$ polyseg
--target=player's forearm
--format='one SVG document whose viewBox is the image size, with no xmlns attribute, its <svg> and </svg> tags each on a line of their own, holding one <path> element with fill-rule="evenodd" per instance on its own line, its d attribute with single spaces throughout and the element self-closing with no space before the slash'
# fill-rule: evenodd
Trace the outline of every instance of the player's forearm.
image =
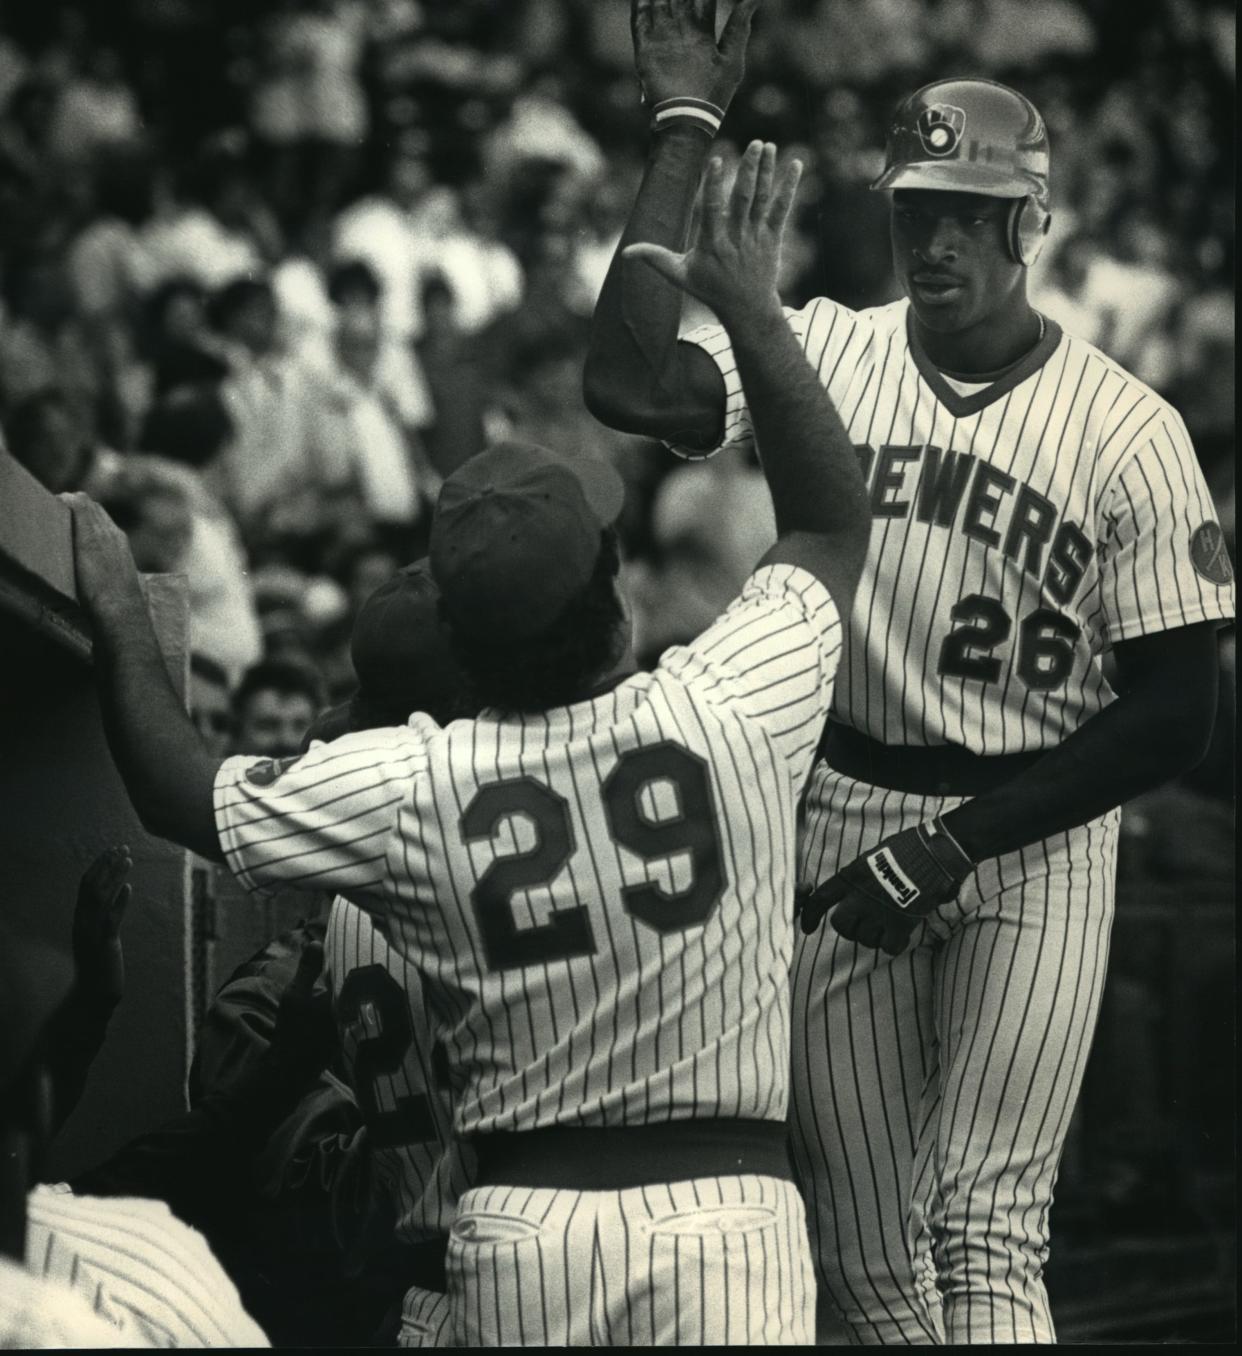
<svg viewBox="0 0 1242 1356">
<path fill-rule="evenodd" d="M 1127 691 L 1017 778 L 943 815 L 943 822 L 973 860 L 980 861 L 1011 852 L 1093 820 L 1117 806 L 1188 771 L 1203 758 L 1210 739 L 1215 705 L 1206 692 L 1180 704 L 1156 683 Z"/>
<path fill-rule="evenodd" d="M 118 1003 L 85 991 L 79 983 L 74 986 L 68 997 L 49 1022 L 47 1040 L 54 1092 L 53 1105 L 53 1133 L 58 1132 L 77 1106 L 83 1092 L 90 1069 L 104 1042 L 109 1023 Z"/>
<path fill-rule="evenodd" d="M 860 566 L 872 516 L 857 457 L 838 413 L 790 327 L 775 296 L 767 309 L 723 319 L 730 339 L 754 429 L 756 444 L 771 493 L 778 532 L 783 536 L 798 532 L 830 538 Z"/>
<path fill-rule="evenodd" d="M 170 681 L 137 580 L 132 589 L 122 589 L 106 615 L 97 619 L 94 635 L 97 680 L 103 724 L 111 753 L 138 816 L 149 832 L 176 842 L 212 860 L 223 861 L 215 830 L 211 796 L 217 764 L 206 752 Z"/>
<path fill-rule="evenodd" d="M 587 406 L 602 423 L 626 431 L 705 446 L 717 430 L 724 410 L 706 411 L 687 403 L 686 383 L 679 381 L 678 335 L 683 294 L 648 266 L 622 258 L 623 248 L 635 242 L 650 242 L 680 251 L 685 245 L 703 168 L 711 148 L 711 139 L 701 130 L 686 122 L 654 137 L 647 166 L 629 221 L 619 242 L 594 311 L 584 375 L 584 395 Z"/>
</svg>

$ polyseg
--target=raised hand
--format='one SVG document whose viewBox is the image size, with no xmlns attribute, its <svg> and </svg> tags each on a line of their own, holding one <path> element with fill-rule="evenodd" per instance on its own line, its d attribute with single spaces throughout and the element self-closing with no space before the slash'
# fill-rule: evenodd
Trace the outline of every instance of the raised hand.
<svg viewBox="0 0 1242 1356">
<path fill-rule="evenodd" d="M 725 110 L 744 76 L 746 46 L 758 0 L 740 0 L 726 23 L 718 44 L 716 38 L 717 0 L 632 0 L 631 20 L 637 70 L 649 106 L 678 96 L 703 99 Z"/>
<path fill-rule="evenodd" d="M 725 202 L 723 164 L 718 157 L 710 160 L 705 174 L 702 211 L 698 237 L 691 249 L 679 254 L 647 241 L 628 245 L 623 252 L 627 258 L 645 261 L 671 282 L 709 306 L 726 326 L 760 308 L 778 304 L 777 280 L 783 235 L 794 201 L 802 170 L 801 161 L 789 161 L 778 173 L 776 146 L 753 140 L 741 159 L 732 191 Z"/>
<path fill-rule="evenodd" d="M 124 988 L 125 972 L 120 927 L 132 893 L 128 878 L 132 863 L 128 846 L 117 846 L 108 849 L 91 863 L 81 880 L 74 914 L 72 940 L 77 988 L 83 996 L 114 1006 L 120 1002 Z"/>
<path fill-rule="evenodd" d="M 335 1053 L 337 1036 L 330 993 L 325 984 L 319 982 L 324 963 L 324 951 L 321 943 L 313 941 L 305 943 L 300 953 L 295 974 L 280 996 L 276 1021 L 269 1052 L 272 1062 L 282 1067 L 282 1075 L 294 1082 L 309 1079 L 325 1067 Z"/>
<path fill-rule="evenodd" d="M 137 573 L 128 539 L 103 507 L 84 493 L 74 492 L 59 496 L 72 513 L 72 535 L 76 585 L 79 601 L 88 615 L 97 620 L 124 596 L 138 590 Z"/>
</svg>

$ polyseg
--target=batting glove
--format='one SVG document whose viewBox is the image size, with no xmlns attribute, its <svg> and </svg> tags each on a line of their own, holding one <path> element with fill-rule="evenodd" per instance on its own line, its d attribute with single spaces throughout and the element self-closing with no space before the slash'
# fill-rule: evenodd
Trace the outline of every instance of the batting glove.
<svg viewBox="0 0 1242 1356">
<path fill-rule="evenodd" d="M 834 910 L 830 923 L 841 936 L 895 956 L 904 950 L 917 923 L 944 903 L 954 899 L 975 865 L 938 818 L 888 838 L 801 899 L 799 914 L 803 932 L 809 934 L 817 928 L 828 910 Z"/>
</svg>

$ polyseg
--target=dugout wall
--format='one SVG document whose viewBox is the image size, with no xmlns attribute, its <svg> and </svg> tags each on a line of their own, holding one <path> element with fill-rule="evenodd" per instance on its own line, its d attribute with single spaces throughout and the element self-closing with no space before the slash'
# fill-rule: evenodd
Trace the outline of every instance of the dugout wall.
<svg viewBox="0 0 1242 1356">
<path fill-rule="evenodd" d="M 95 855 L 114 843 L 128 843 L 133 855 L 133 895 L 123 929 L 127 991 L 89 1078 L 82 1101 L 56 1143 L 51 1168 L 56 1177 L 68 1177 L 96 1162 L 128 1139 L 183 1109 L 190 1034 L 189 858 L 185 851 L 145 833 L 132 809 L 106 747 L 96 698 L 89 637 L 75 598 L 70 512 L 11 459 L 0 451 L 0 907 L 11 924 L 67 949 L 79 877 Z M 184 697 L 188 671 L 188 605 L 182 576 L 153 576 L 145 581 L 156 633 L 174 682 Z"/>
</svg>

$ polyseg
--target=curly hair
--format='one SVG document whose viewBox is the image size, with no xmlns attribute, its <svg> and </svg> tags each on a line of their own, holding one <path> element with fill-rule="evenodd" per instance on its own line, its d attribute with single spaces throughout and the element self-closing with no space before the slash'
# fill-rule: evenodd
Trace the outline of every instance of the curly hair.
<svg viewBox="0 0 1242 1356">
<path fill-rule="evenodd" d="M 625 615 L 615 587 L 621 559 L 616 531 L 611 526 L 601 533 L 601 544 L 592 578 L 543 634 L 528 641 L 489 642 L 453 628 L 451 612 L 443 612 L 457 660 L 468 679 L 474 704 L 507 712 L 539 712 L 585 699 L 595 684 L 621 656 L 625 642 L 623 626 Z"/>
</svg>

